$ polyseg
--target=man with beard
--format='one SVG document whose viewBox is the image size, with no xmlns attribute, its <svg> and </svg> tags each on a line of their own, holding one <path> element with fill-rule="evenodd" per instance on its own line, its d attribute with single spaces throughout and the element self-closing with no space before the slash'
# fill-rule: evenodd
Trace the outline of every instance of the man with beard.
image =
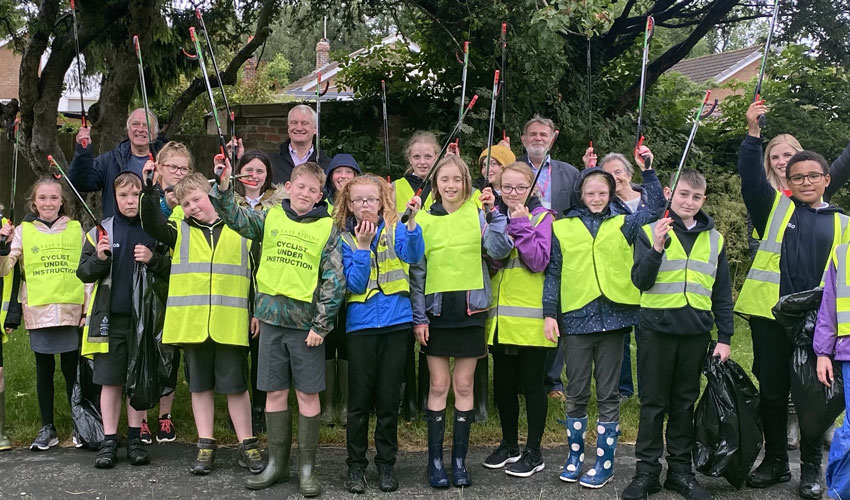
<svg viewBox="0 0 850 500">
<path fill-rule="evenodd" d="M 568 210 L 573 206 L 573 194 L 580 182 L 580 173 L 573 165 L 553 159 L 547 154 L 555 134 L 555 126 L 553 121 L 535 114 L 524 126 L 521 140 L 527 154 L 517 159 L 530 165 L 536 174 L 541 167 L 543 169 L 538 178 L 536 187 L 539 198 L 543 206 L 553 211 L 556 219 L 563 218 Z M 566 400 L 561 375 L 564 366 L 563 341 L 564 337 L 560 337 L 557 349 L 548 351 L 545 366 L 546 373 L 545 382 L 549 396 L 562 400 Z"/>
</svg>

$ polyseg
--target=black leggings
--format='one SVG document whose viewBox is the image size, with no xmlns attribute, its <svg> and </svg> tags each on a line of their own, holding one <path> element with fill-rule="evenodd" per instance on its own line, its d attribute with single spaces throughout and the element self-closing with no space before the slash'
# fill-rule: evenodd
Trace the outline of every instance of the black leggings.
<svg viewBox="0 0 850 500">
<path fill-rule="evenodd" d="M 37 398 L 43 426 L 54 424 L 54 381 L 55 359 L 53 354 L 34 353 L 36 365 Z M 69 404 L 71 404 L 73 386 L 76 378 L 76 372 L 78 357 L 78 351 L 71 351 L 60 354 L 60 367 L 65 380 L 66 392 Z"/>
<path fill-rule="evenodd" d="M 517 393 L 519 388 L 525 396 L 528 427 L 527 448 L 539 450 L 548 411 L 548 404 L 544 381 L 544 367 L 547 349 L 538 347 L 518 347 L 518 355 L 509 355 L 498 349 L 491 350 L 494 362 L 493 375 L 494 397 L 499 413 L 503 439 L 511 448 L 517 447 L 518 435 L 519 404 Z"/>
</svg>

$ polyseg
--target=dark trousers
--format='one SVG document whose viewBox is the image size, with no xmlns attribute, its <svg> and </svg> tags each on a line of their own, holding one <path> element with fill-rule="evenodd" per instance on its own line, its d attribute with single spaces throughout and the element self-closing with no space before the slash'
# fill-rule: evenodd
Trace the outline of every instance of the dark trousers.
<svg viewBox="0 0 850 500">
<path fill-rule="evenodd" d="M 558 344 L 556 349 L 548 349 L 544 364 L 545 378 L 545 387 L 548 392 L 556 390 L 564 392 L 564 387 L 562 377 L 564 370 L 564 344 L 566 336 L 562 334 L 558 339 Z"/>
<path fill-rule="evenodd" d="M 695 433 L 693 418 L 695 403 L 700 393 L 700 379 L 702 366 L 711 334 L 691 335 L 665 334 L 644 330 L 637 341 L 641 354 L 638 361 L 644 380 L 638 434 L 635 451 L 637 470 L 657 474 L 661 471 L 660 459 L 664 449 L 664 419 L 667 414 L 666 440 L 667 448 L 667 461 L 669 470 L 679 472 L 690 472 Z"/>
<path fill-rule="evenodd" d="M 580 418 L 587 416 L 587 406 L 590 399 L 591 379 L 595 380 L 598 409 L 598 421 L 603 422 L 612 422 L 619 421 L 619 395 L 618 384 L 622 358 L 623 336 L 628 334 L 629 327 L 608 332 L 599 332 L 587 334 L 573 334 L 563 335 L 565 351 L 564 355 L 567 380 L 567 417 Z"/>
<path fill-rule="evenodd" d="M 752 316 L 749 321 L 752 334 L 754 359 L 753 372 L 759 381 L 760 409 L 764 432 L 765 450 L 765 457 L 788 460 L 787 447 L 788 401 L 790 390 L 790 362 L 793 351 L 793 347 L 782 326 L 776 321 Z M 802 463 L 820 466 L 822 458 L 822 453 L 823 435 L 810 436 L 801 429 L 800 451 Z"/>
<path fill-rule="evenodd" d="M 619 386 L 620 395 L 631 396 L 635 393 L 635 386 L 632 374 L 631 349 L 631 336 L 627 333 L 624 337 L 623 358 L 620 375 Z M 640 333 L 639 326 L 634 326 L 634 336 L 637 346 L 637 358 L 636 362 L 637 368 L 637 385 L 639 397 L 642 397 L 640 374 L 641 369 L 639 360 L 640 354 L 640 345 L 638 341 Z"/>
<path fill-rule="evenodd" d="M 368 464 L 367 458 L 369 419 L 371 411 L 374 407 L 376 413 L 375 442 L 377 453 L 375 464 L 395 464 L 398 446 L 397 441 L 398 408 L 400 399 L 399 382 L 404 372 L 405 354 L 409 329 L 396 332 L 368 335 L 348 334 L 348 350 L 351 354 L 348 365 L 349 373 L 349 385 L 348 416 L 346 432 L 348 457 L 347 467 L 365 469 Z"/>
<path fill-rule="evenodd" d="M 518 354 L 506 354 L 502 351 L 492 350 L 494 367 L 493 374 L 494 398 L 499 414 L 503 440 L 512 448 L 517 448 L 518 436 L 519 405 L 517 391 L 518 387 L 525 396 L 528 428 L 527 448 L 539 450 L 548 410 L 548 402 L 543 381 L 544 375 L 544 364 L 548 349 L 540 347 L 517 347 Z"/>
<path fill-rule="evenodd" d="M 332 331 L 328 333 L 324 340 L 325 350 L 325 360 L 332 360 L 336 359 L 343 360 L 347 360 L 346 310 L 345 306 L 343 306 L 337 315 L 335 321 L 335 325 Z"/>
</svg>

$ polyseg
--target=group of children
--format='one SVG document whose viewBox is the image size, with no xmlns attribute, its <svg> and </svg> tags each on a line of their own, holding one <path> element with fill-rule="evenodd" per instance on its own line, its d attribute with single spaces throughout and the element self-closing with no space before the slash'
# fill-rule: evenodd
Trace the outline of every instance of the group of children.
<svg viewBox="0 0 850 500">
<path fill-rule="evenodd" d="M 0 230 L 0 275 L 8 275 L 18 263 L 23 276 L 19 296 L 36 363 L 43 428 L 32 447 L 45 450 L 58 442 L 52 420 L 54 354 L 59 353 L 68 391 L 73 383 L 78 351 L 95 359 L 94 382 L 102 385 L 101 404 L 105 437 L 94 466 L 107 469 L 117 462 L 118 424 L 134 327 L 131 320 L 134 266 L 145 265 L 159 283 L 167 306 L 161 342 L 182 347 L 198 438 L 193 474 L 210 474 L 218 445 L 213 434 L 214 392 L 226 394 L 229 415 L 239 441 L 239 464 L 252 472 L 245 486 L 258 490 L 288 479 L 293 430 L 288 392 L 293 388 L 297 404 L 298 492 L 307 497 L 321 494 L 316 457 L 323 406 L 319 396 L 336 370 L 346 388 L 347 490 L 365 493 L 369 418 L 375 412 L 378 485 L 383 492 L 396 490 L 397 423 L 405 389 L 398 384 L 413 367 L 412 338 L 420 344 L 428 382 L 424 406 L 428 435 L 427 481 L 434 488 L 472 485 L 466 458 L 475 410 L 476 369 L 489 352 L 494 356 L 493 386 L 502 432 L 501 444 L 486 458 L 483 466 L 526 478 L 545 468 L 540 446 L 548 409 L 544 382 L 547 360 L 558 345 L 567 371 L 566 419 L 568 454 L 558 478 L 599 489 L 612 480 L 620 424 L 618 383 L 630 329 L 640 326 L 638 365 L 643 389 L 636 453 L 636 473 L 622 497 L 637 500 L 659 491 L 665 415 L 668 470 L 664 487 L 694 499 L 711 498 L 692 473 L 693 409 L 700 392 L 700 369 L 707 354 L 728 360 L 733 326 L 732 288 L 723 237 L 704 210 L 706 179 L 686 168 L 662 190 L 641 149 L 634 157 L 642 168 L 650 197 L 631 184 L 631 164 L 616 154 L 572 177 L 557 171 L 564 164 L 530 153 L 528 161 L 548 170 L 546 177 L 574 185 L 539 198 L 534 166 L 516 160 L 505 142 L 496 155 L 481 153 L 478 164 L 486 180 L 475 189 L 470 171 L 456 149 L 436 163 L 437 143 L 432 134 L 420 131 L 408 144 L 409 174 L 391 184 L 376 175 L 364 174 L 347 154 L 326 172 L 313 162 L 297 166 L 284 186 L 271 186 L 269 157 L 260 151 L 245 151 L 234 168 L 225 157 L 215 157 L 216 185 L 192 170 L 191 158 L 184 146 L 169 142 L 141 174 L 125 171 L 113 179 L 115 214 L 87 234 L 65 212 L 68 205 L 59 180 L 45 176 L 31 188 L 29 214 L 17 228 L 7 221 Z M 745 148 L 760 148 L 760 131 L 752 119 L 740 163 L 744 197 L 761 244 L 735 310 L 750 317 L 764 411 L 775 411 L 787 397 L 787 354 L 770 311 L 780 295 L 817 286 L 825 270 L 827 292 L 819 324 L 818 355 L 850 359 L 840 336 L 847 334 L 847 218 L 821 201 L 829 176 L 826 164 L 818 154 L 802 151 L 785 160 L 790 199 L 770 185 L 760 163 L 745 161 Z M 790 479 L 786 452 L 778 444 L 779 417 L 765 414 L 766 458 L 749 479 L 750 486 L 761 487 Z M 145 414 L 127 403 L 127 459 L 133 466 L 150 462 L 141 439 Z M 820 455 L 804 454 L 800 496 L 819 499 Z M 525 448 L 519 450 L 519 392 L 525 396 L 528 430 Z M 258 415 L 264 415 L 269 461 L 262 460 L 255 431 Z M 325 352 L 333 331 L 343 332 L 339 363 Z M 594 464 L 584 467 L 587 430 L 596 430 Z M 451 466 L 443 465 L 446 419 L 452 418 Z M 593 381 L 599 410 L 595 426 L 589 423 L 588 406 Z M 522 133 L 549 127 L 548 121 L 535 117 Z M 767 112 L 762 103 L 755 103 L 747 118 Z M 454 412 L 446 414 L 449 388 L 454 394 Z M 707 353 L 714 324 L 719 343 Z M 824 384 L 832 379 L 823 363 Z"/>
</svg>

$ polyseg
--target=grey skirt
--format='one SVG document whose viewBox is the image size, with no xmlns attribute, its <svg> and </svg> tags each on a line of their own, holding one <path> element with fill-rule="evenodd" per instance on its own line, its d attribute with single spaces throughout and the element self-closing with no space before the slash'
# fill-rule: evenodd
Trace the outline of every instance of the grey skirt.
<svg viewBox="0 0 850 500">
<path fill-rule="evenodd" d="M 29 330 L 30 347 L 34 352 L 44 354 L 58 354 L 78 350 L 80 339 L 80 328 L 73 326 L 60 326 L 31 330 Z"/>
</svg>

